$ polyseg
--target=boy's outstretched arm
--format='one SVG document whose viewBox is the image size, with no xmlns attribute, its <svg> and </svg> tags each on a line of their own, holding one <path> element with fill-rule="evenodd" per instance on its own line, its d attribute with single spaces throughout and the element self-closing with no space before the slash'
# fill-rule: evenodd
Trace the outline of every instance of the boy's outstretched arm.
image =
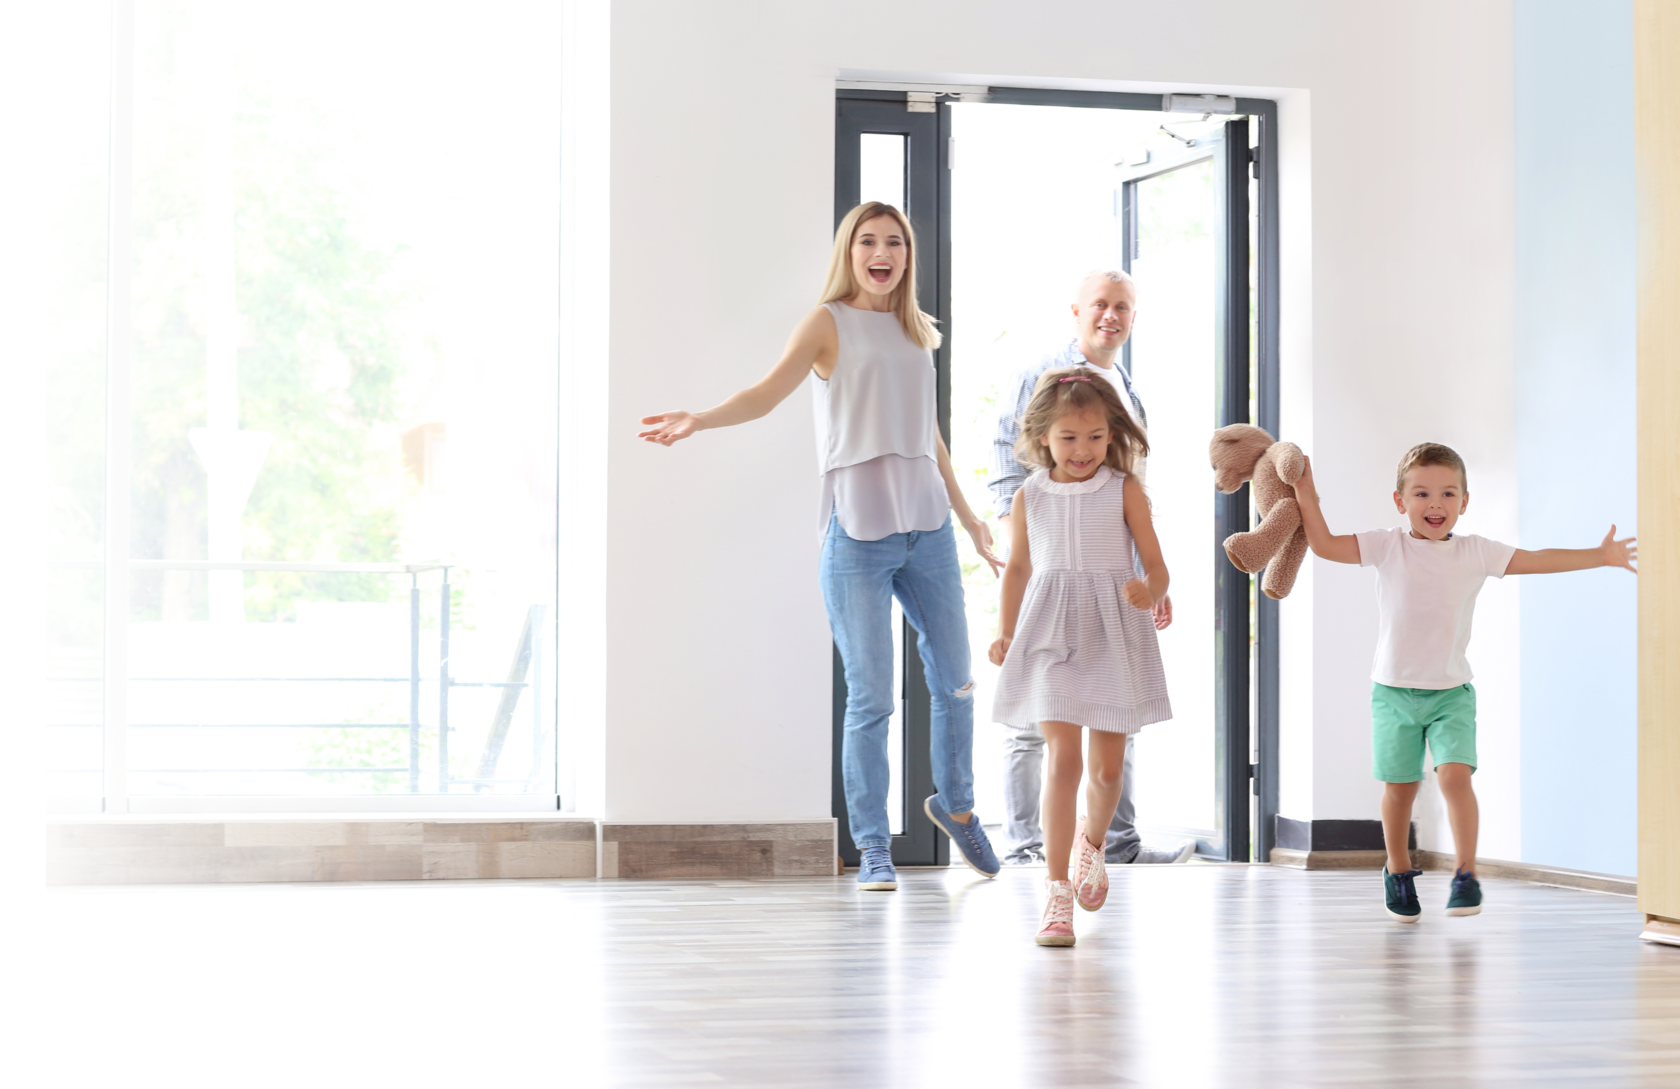
<svg viewBox="0 0 1680 1089">
<path fill-rule="evenodd" d="M 1306 467 L 1298 481 L 1293 485 L 1309 545 L 1315 555 L 1334 562 L 1357 565 L 1361 560 L 1357 538 L 1353 535 L 1335 535 L 1329 530 L 1318 501 L 1310 459 L 1304 457 Z"/>
<path fill-rule="evenodd" d="M 1636 573 L 1637 547 L 1636 538 L 1630 537 L 1619 540 L 1615 538 L 1616 528 L 1613 524 L 1600 545 L 1594 548 L 1574 549 L 1516 550 L 1506 569 L 1506 574 L 1557 573 L 1603 567 L 1620 567 Z"/>
</svg>

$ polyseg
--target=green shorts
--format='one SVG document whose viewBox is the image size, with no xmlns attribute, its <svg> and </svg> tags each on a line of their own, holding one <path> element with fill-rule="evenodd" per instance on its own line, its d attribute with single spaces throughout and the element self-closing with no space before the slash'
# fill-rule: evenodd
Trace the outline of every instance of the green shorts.
<svg viewBox="0 0 1680 1089">
<path fill-rule="evenodd" d="M 1372 683 L 1373 775 L 1382 782 L 1411 783 L 1423 779 L 1426 740 L 1434 767 L 1447 763 L 1461 763 L 1476 768 L 1476 695 L 1470 683 L 1444 690 L 1400 688 Z"/>
</svg>

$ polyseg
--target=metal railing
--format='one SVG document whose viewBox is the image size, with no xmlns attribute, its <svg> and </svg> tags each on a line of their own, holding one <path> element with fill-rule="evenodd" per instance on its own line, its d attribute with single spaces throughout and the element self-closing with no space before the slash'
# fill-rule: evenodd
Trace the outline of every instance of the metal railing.
<svg viewBox="0 0 1680 1089">
<path fill-rule="evenodd" d="M 420 792 L 421 760 L 421 612 L 420 575 L 441 570 L 439 606 L 437 743 L 438 793 L 449 793 L 452 783 L 476 787 L 529 780 L 496 779 L 495 773 L 521 690 L 531 689 L 533 777 L 544 752 L 541 636 L 547 608 L 539 603 L 529 607 L 507 679 L 500 681 L 461 681 L 450 676 L 451 563 L 319 563 L 272 561 L 201 561 L 129 560 L 131 571 L 217 571 L 408 575 L 411 581 L 409 608 L 409 671 L 407 677 L 127 677 L 130 682 L 266 683 L 408 683 L 409 711 L 407 723 L 129 723 L 127 728 L 310 729 L 408 729 L 408 763 L 399 767 L 243 768 L 142 768 L 133 771 L 161 774 L 204 773 L 408 773 L 410 794 Z M 463 687 L 502 689 L 477 775 L 456 778 L 450 774 L 450 690 Z M 104 569 L 102 560 L 50 560 L 44 565 L 51 569 Z M 101 728 L 101 723 L 60 723 L 59 728 Z M 103 678 L 49 677 L 59 681 L 95 681 Z"/>
</svg>

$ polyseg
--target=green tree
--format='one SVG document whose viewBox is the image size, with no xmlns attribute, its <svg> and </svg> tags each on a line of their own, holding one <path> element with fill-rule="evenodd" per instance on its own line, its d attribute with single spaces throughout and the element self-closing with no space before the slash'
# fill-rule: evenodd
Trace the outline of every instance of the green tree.
<svg viewBox="0 0 1680 1089">
<path fill-rule="evenodd" d="M 409 487 L 401 466 L 398 396 L 403 363 L 397 320 L 407 303 L 393 270 L 396 253 L 368 243 L 331 171 L 331 150 L 320 145 L 309 103 L 246 87 L 235 115 L 236 295 L 241 329 L 238 359 L 241 428 L 272 433 L 273 443 L 256 481 L 243 521 L 246 559 L 309 561 L 390 561 L 396 558 L 401 506 Z M 202 251 L 204 144 L 197 117 L 156 108 L 136 143 L 141 174 L 135 208 L 134 555 L 173 559 L 203 559 L 207 541 L 205 473 L 188 441 L 188 431 L 206 423 Z M 283 618 L 297 599 L 386 600 L 391 580 L 381 576 L 287 574 L 247 578 L 246 616 L 254 620 Z M 196 619 L 205 615 L 206 583 L 202 575 L 174 572 L 136 580 L 136 618 Z M 161 26 L 140 66 L 157 102 L 185 101 L 170 88 L 182 75 L 177 44 L 191 10 L 160 9 Z"/>
</svg>

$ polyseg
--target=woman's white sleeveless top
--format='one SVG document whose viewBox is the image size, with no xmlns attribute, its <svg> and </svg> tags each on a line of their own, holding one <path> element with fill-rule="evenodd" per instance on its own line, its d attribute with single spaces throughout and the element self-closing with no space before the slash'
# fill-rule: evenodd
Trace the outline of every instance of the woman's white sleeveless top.
<svg viewBox="0 0 1680 1089">
<path fill-rule="evenodd" d="M 861 310 L 837 301 L 824 304 L 836 322 L 839 344 L 836 366 L 827 382 L 812 375 L 819 470 L 823 481 L 820 515 L 821 531 L 826 532 L 832 512 L 847 535 L 858 540 L 878 540 L 894 533 L 936 530 L 943 524 L 951 508 L 938 470 L 935 438 L 936 380 L 931 350 L 915 346 L 905 335 L 894 313 Z"/>
</svg>

